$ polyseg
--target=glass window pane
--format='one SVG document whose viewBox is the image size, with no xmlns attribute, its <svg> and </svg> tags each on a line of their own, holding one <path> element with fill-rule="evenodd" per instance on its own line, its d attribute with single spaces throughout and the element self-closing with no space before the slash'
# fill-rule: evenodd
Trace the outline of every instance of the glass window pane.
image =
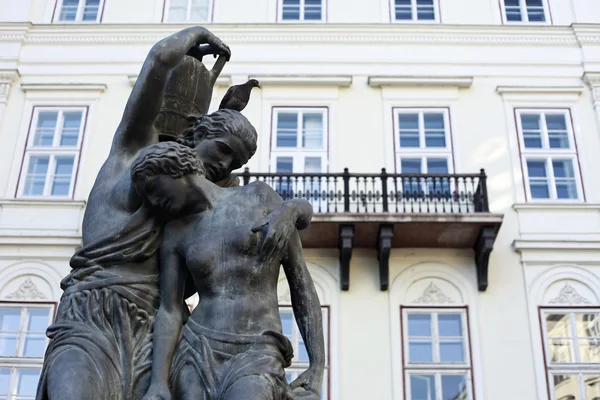
<svg viewBox="0 0 600 400">
<path fill-rule="evenodd" d="M 596 400 L 600 399 L 600 374 L 583 374 L 583 380 L 584 386 L 585 398 L 591 400 Z"/>
<path fill-rule="evenodd" d="M 0 356 L 16 356 L 17 336 L 17 332 L 19 331 L 21 318 L 21 308 L 0 308 Z"/>
<path fill-rule="evenodd" d="M 52 146 L 58 115 L 58 111 L 46 111 L 42 112 L 39 112 L 35 134 L 33 144 L 35 146 Z"/>
<path fill-rule="evenodd" d="M 298 125 L 298 117 L 297 113 L 278 113 L 277 120 L 277 130 L 276 147 L 297 147 Z"/>
<path fill-rule="evenodd" d="M 431 337 L 432 335 L 431 322 L 432 318 L 431 314 L 409 314 L 407 319 L 408 323 L 408 333 L 409 337 Z"/>
<path fill-rule="evenodd" d="M 208 11 L 209 7 L 208 0 L 192 0 L 191 6 L 190 17 L 190 21 L 207 21 L 209 18 Z"/>
<path fill-rule="evenodd" d="M 302 115 L 303 123 L 302 147 L 307 148 L 324 148 L 323 137 L 323 114 L 319 113 L 307 113 Z"/>
<path fill-rule="evenodd" d="M 506 17 L 507 21 L 515 22 L 518 21 L 522 21 L 521 13 L 519 8 L 508 8 L 507 6 L 506 11 Z"/>
<path fill-rule="evenodd" d="M 553 375 L 552 380 L 554 391 L 554 395 L 556 399 L 582 400 L 580 396 L 580 392 L 579 388 L 577 375 L 564 375 Z"/>
<path fill-rule="evenodd" d="M 294 180 L 281 176 L 283 177 L 277 177 L 275 183 L 275 189 L 277 193 L 285 199 L 289 199 L 293 197 L 293 186 Z M 275 172 L 284 174 L 293 172 L 293 157 L 277 157 L 276 162 L 275 168 Z"/>
<path fill-rule="evenodd" d="M 410 375 L 410 400 L 433 400 L 437 399 L 437 396 L 435 386 L 435 375 Z"/>
<path fill-rule="evenodd" d="M 435 20 L 435 15 L 434 8 L 432 7 L 419 7 L 417 10 L 417 19 L 420 20 L 427 20 L 427 21 L 431 20 Z"/>
<path fill-rule="evenodd" d="M 419 126 L 419 121 L 418 114 L 407 114 L 401 113 L 403 114 L 398 114 L 398 121 L 400 130 L 418 130 Z"/>
<path fill-rule="evenodd" d="M 300 337 L 300 341 L 298 345 L 297 354 L 297 359 L 300 361 L 304 361 L 308 362 L 309 360 L 308 355 L 305 344 L 304 343 Z"/>
<path fill-rule="evenodd" d="M 38 382 L 39 380 L 40 370 L 32 369 L 17 369 L 18 380 L 17 381 L 17 394 L 22 395 L 35 395 L 36 393 Z"/>
<path fill-rule="evenodd" d="M 80 0 L 63 0 L 61 10 L 59 14 L 59 21 L 75 21 L 77 13 L 78 5 Z"/>
<path fill-rule="evenodd" d="M 572 349 L 572 340 L 566 340 L 552 339 L 549 346 L 550 358 L 550 363 L 570 363 L 574 361 Z"/>
<path fill-rule="evenodd" d="M 304 14 L 304 20 L 311 21 L 317 21 L 321 20 L 321 8 L 311 7 L 305 7 Z"/>
<path fill-rule="evenodd" d="M 539 198 L 544 199 L 550 198 L 549 184 L 547 176 L 546 168 L 546 164 L 544 160 L 527 160 L 527 167 L 529 178 L 529 184 L 532 198 Z"/>
<path fill-rule="evenodd" d="M 44 332 L 48 326 L 49 322 L 49 316 L 50 310 L 46 308 L 30 308 L 27 310 L 28 314 L 28 321 L 27 332 Z"/>
<path fill-rule="evenodd" d="M 401 173 L 406 174 L 416 174 L 421 173 L 421 159 L 401 159 Z"/>
<path fill-rule="evenodd" d="M 300 20 L 300 0 L 283 0 L 282 17 L 283 20 Z"/>
<path fill-rule="evenodd" d="M 442 391 L 442 400 L 450 400 L 467 399 L 467 387 L 468 381 L 466 375 L 441 375 Z"/>
<path fill-rule="evenodd" d="M 293 171 L 293 158 L 291 157 L 277 157 L 276 162 L 276 171 L 274 172 L 281 173 L 292 173 Z"/>
<path fill-rule="evenodd" d="M 442 337 L 462 337 L 462 314 L 438 314 L 438 323 L 439 335 Z"/>
<path fill-rule="evenodd" d="M 83 12 L 83 18 L 82 16 L 83 21 L 96 21 L 98 14 L 99 10 L 99 6 L 100 0 L 86 0 L 86 1 Z"/>
<path fill-rule="evenodd" d="M 569 329 L 569 314 L 546 314 L 546 326 L 548 337 L 555 338 L 569 338 L 571 335 Z"/>
<path fill-rule="evenodd" d="M 26 335 L 24 339 L 23 350 L 22 357 L 43 357 L 44 355 L 46 340 L 45 334 L 38 334 L 36 335 Z"/>
<path fill-rule="evenodd" d="M 578 341 L 579 349 L 580 361 L 583 363 L 600 363 L 600 339 L 581 339 L 581 337 Z"/>
<path fill-rule="evenodd" d="M 575 175 L 574 172 L 573 164 L 571 160 L 553 160 L 552 164 L 553 166 L 554 174 L 556 178 L 574 178 Z"/>
<path fill-rule="evenodd" d="M 542 0 L 525 0 L 527 6 L 541 6 L 543 5 Z"/>
<path fill-rule="evenodd" d="M 83 113 L 80 111 L 76 111 L 74 112 L 63 112 L 63 118 L 64 118 L 60 141 L 60 146 L 77 146 L 79 137 L 80 129 L 82 122 L 82 117 Z"/>
<path fill-rule="evenodd" d="M 444 174 L 448 173 L 448 162 L 446 159 L 428 158 L 427 161 L 427 173 L 434 174 Z"/>
<path fill-rule="evenodd" d="M 168 18 L 168 22 L 182 22 L 187 20 L 187 6 L 188 0 L 170 0 L 170 4 Z"/>
<path fill-rule="evenodd" d="M 74 162 L 74 157 L 70 156 L 66 157 L 56 157 L 56 164 L 55 173 L 52 179 L 51 195 L 63 196 L 69 194 L 69 190 L 70 186 Z"/>
<path fill-rule="evenodd" d="M 304 168 L 304 172 L 307 173 L 320 173 L 322 172 L 321 163 L 321 157 L 306 157 L 305 159 Z"/>
<path fill-rule="evenodd" d="M 293 313 L 290 311 L 280 311 L 280 315 L 282 324 L 282 331 L 284 335 L 291 337 L 292 335 L 294 322 L 293 321 Z"/>
<path fill-rule="evenodd" d="M 6 396 L 2 397 L 2 395 L 7 395 L 9 391 L 10 379 L 11 370 L 8 368 L 1 368 L 0 371 L 0 398 L 4 400 L 7 398 Z"/>
<path fill-rule="evenodd" d="M 440 342 L 440 362 L 465 362 L 465 357 L 464 344 L 462 340 L 458 341 L 451 341 L 445 340 Z"/>
<path fill-rule="evenodd" d="M 600 337 L 600 314 L 596 313 L 576 313 L 574 316 L 575 320 L 576 330 L 578 337 Z"/>
<path fill-rule="evenodd" d="M 531 22 L 545 22 L 545 16 L 543 8 L 528 8 L 527 12 L 528 16 L 528 20 Z"/>
<path fill-rule="evenodd" d="M 523 135 L 524 144 L 525 148 L 542 148 L 541 129 L 540 114 L 521 114 L 520 116 Z"/>
<path fill-rule="evenodd" d="M 421 341 L 409 341 L 409 362 L 413 363 L 417 363 L 422 362 L 429 363 L 433 362 L 433 346 L 431 342 Z"/>
</svg>

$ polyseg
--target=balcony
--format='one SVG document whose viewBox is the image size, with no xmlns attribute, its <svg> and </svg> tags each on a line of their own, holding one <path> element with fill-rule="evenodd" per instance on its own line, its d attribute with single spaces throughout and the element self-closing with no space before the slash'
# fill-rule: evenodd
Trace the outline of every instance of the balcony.
<svg viewBox="0 0 600 400">
<path fill-rule="evenodd" d="M 353 174 L 346 169 L 341 173 L 253 173 L 246 169 L 241 177 L 244 185 L 257 180 L 264 181 L 272 187 L 285 199 L 305 199 L 312 204 L 315 213 L 310 227 L 301 233 L 304 248 L 339 248 L 342 289 L 349 290 L 349 265 L 353 247 L 377 249 L 380 269 L 380 285 L 382 290 L 388 290 L 388 261 L 391 248 L 411 247 L 424 248 L 472 248 L 475 252 L 479 289 L 486 290 L 488 261 L 496 236 L 502 221 L 502 215 L 490 213 L 485 173 L 482 169 L 479 174 L 388 174 L 384 168 L 380 174 Z"/>
</svg>

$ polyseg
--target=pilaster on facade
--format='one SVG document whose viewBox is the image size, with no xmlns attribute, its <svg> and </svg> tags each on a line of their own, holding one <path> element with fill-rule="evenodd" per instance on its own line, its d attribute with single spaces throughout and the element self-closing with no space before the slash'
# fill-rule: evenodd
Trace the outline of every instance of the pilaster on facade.
<svg viewBox="0 0 600 400">
<path fill-rule="evenodd" d="M 13 83 L 18 79 L 19 75 L 17 70 L 0 70 L 0 127 L 1 125 L 5 106 L 8 101 L 9 96 L 11 88 Z"/>
<path fill-rule="evenodd" d="M 586 72 L 583 77 L 584 81 L 588 84 L 591 90 L 593 99 L 594 107 L 596 113 L 598 125 L 598 132 L 600 135 L 600 72 Z"/>
</svg>

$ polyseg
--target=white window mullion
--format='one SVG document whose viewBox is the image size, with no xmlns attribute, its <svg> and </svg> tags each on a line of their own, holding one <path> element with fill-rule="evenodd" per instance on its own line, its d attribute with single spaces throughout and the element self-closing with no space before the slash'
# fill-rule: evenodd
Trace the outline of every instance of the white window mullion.
<svg viewBox="0 0 600 400">
<path fill-rule="evenodd" d="M 554 174 L 553 162 L 553 157 L 549 156 L 545 157 L 545 162 L 547 171 L 548 179 L 548 183 L 550 187 L 550 199 L 558 199 L 558 197 L 556 187 L 556 180 Z"/>
<path fill-rule="evenodd" d="M 302 124 L 303 118 L 303 111 L 299 111 L 298 113 L 297 111 L 297 149 L 303 149 L 302 142 L 303 128 Z"/>
<path fill-rule="evenodd" d="M 426 147 L 425 138 L 424 117 L 424 113 L 423 111 L 419 111 L 418 115 L 418 119 L 419 139 L 419 148 L 421 149 L 425 149 Z"/>
<path fill-rule="evenodd" d="M 412 13 L 411 18 L 413 21 L 418 20 L 418 16 L 417 11 L 418 10 L 417 5 L 417 0 L 411 0 Z"/>
<path fill-rule="evenodd" d="M 187 0 L 186 20 L 186 21 L 190 21 L 191 19 L 191 18 L 192 0 Z"/>
<path fill-rule="evenodd" d="M 78 5 L 75 22 L 76 21 L 82 21 L 83 19 L 83 12 L 86 0 L 79 0 Z"/>
<path fill-rule="evenodd" d="M 546 113 L 542 112 L 538 115 L 540 115 L 540 128 L 541 132 L 542 148 L 550 150 L 549 136 L 548 125 L 547 127 L 546 117 Z"/>
<path fill-rule="evenodd" d="M 521 20 L 525 22 L 528 22 L 529 20 L 527 12 L 526 0 L 519 0 L 520 9 L 521 13 Z"/>
</svg>

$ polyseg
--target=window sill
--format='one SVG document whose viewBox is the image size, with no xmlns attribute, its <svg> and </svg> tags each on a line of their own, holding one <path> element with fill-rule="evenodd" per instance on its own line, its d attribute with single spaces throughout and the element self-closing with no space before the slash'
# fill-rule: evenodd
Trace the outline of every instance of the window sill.
<svg viewBox="0 0 600 400">
<path fill-rule="evenodd" d="M 546 201 L 532 201 L 525 203 L 517 203 L 513 205 L 513 209 L 517 211 L 522 210 L 571 210 L 592 209 L 596 209 L 600 210 L 600 203 L 588 203 L 581 200 L 563 201 L 551 200 Z"/>
<path fill-rule="evenodd" d="M 83 208 L 86 204 L 86 200 L 77 200 L 66 198 L 37 197 L 20 197 L 15 199 L 6 199 L 0 200 L 0 207 L 7 206 L 66 206 L 77 206 Z"/>
</svg>

